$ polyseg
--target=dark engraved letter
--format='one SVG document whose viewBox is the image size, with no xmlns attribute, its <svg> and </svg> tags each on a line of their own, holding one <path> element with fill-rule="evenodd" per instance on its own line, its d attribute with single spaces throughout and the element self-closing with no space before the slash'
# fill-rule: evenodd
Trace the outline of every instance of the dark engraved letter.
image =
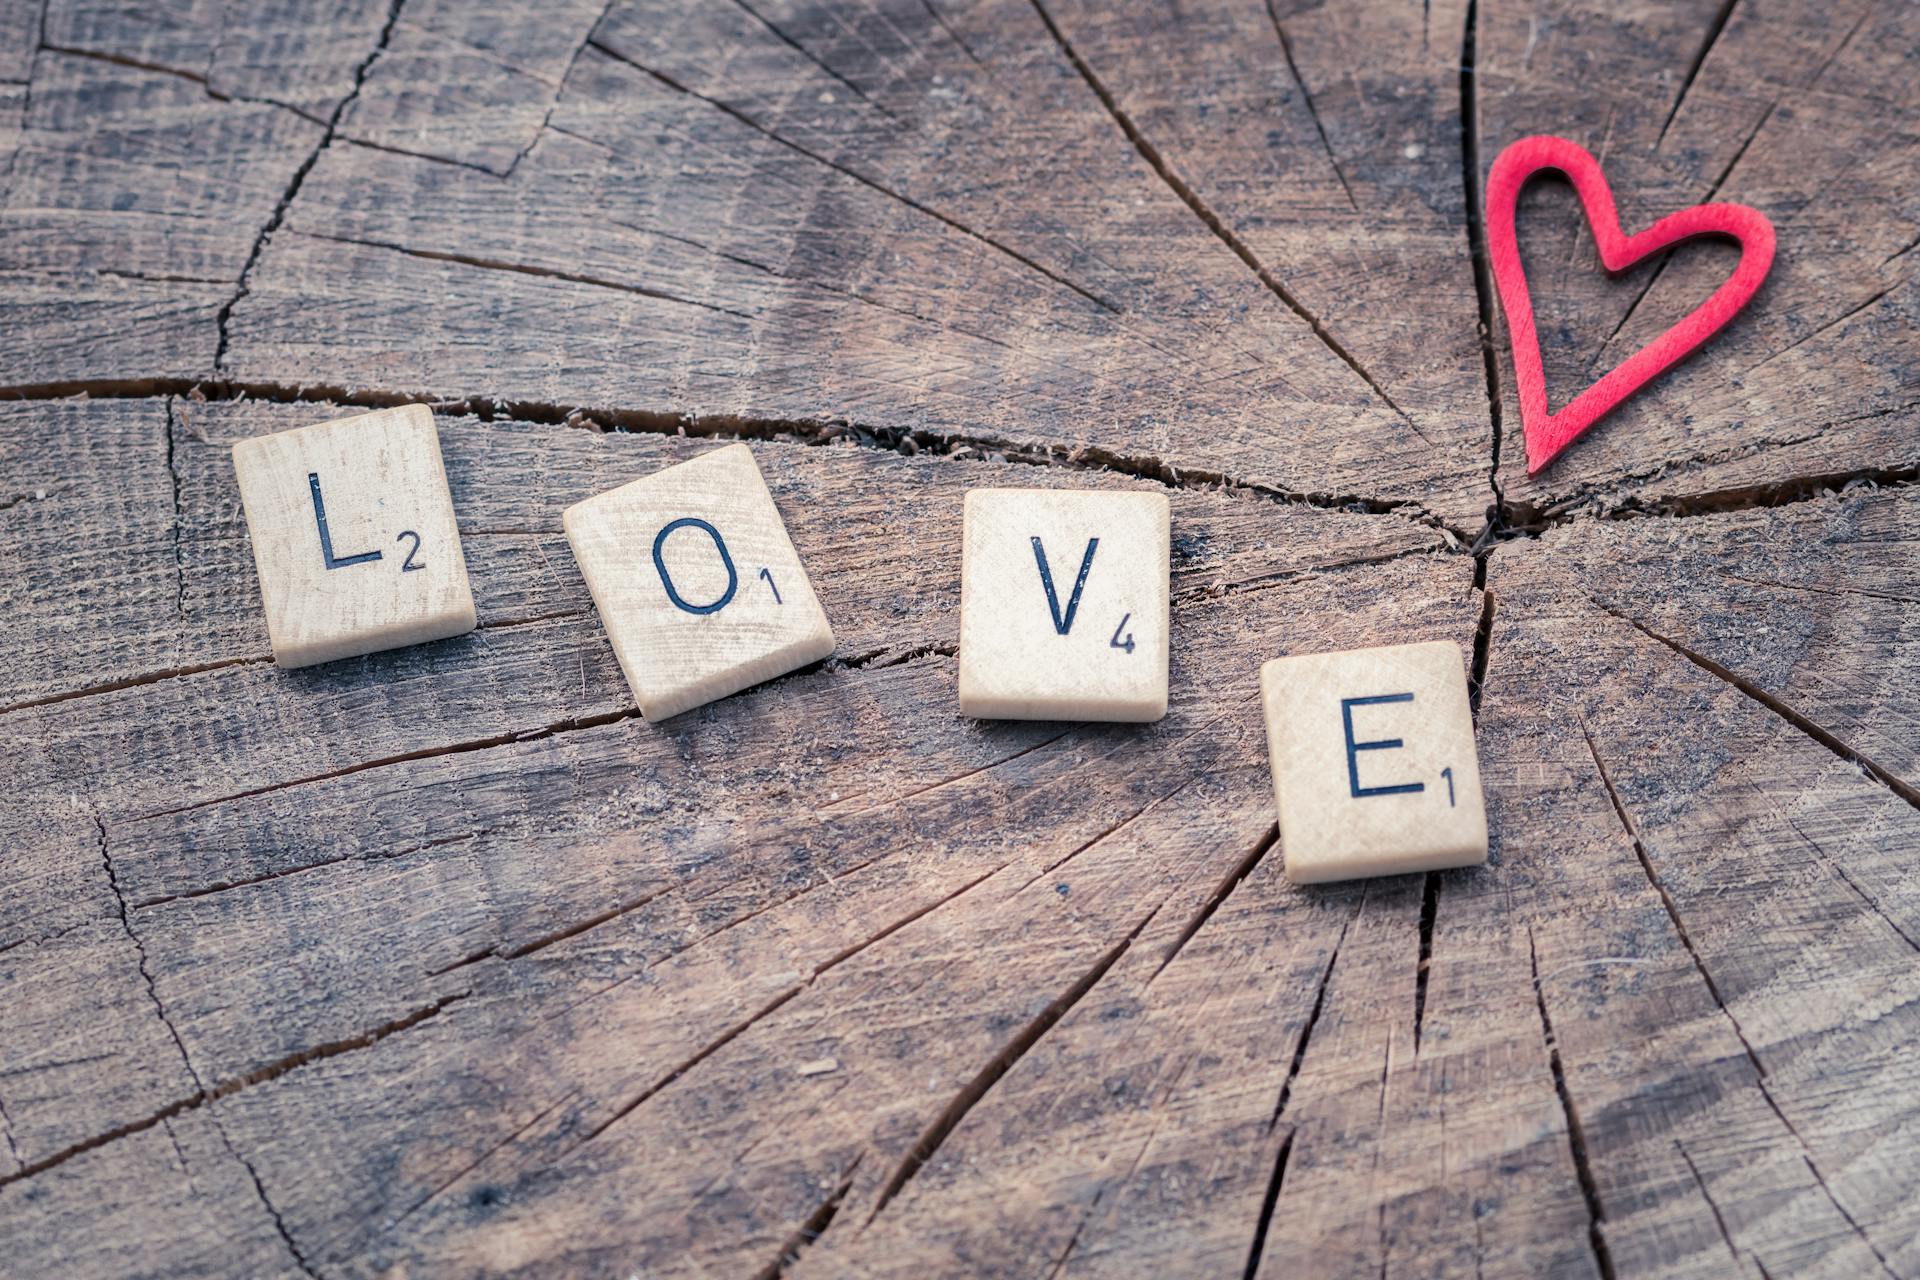
<svg viewBox="0 0 1920 1280">
<path fill-rule="evenodd" d="M 1070 633 L 1086 579 L 1089 573 L 1099 541 L 1096 536 L 1088 541 L 1064 617 L 1061 613 L 1046 554 L 1040 537 L 1033 535 L 1030 539 L 1056 633 L 1063 636 Z"/>
<path fill-rule="evenodd" d="M 341 557 L 334 556 L 318 473 L 309 473 L 311 498 L 318 530 L 325 568 L 329 570 L 382 559 L 382 553 L 378 550 Z"/>
<path fill-rule="evenodd" d="M 1424 782 L 1418 782 L 1362 788 L 1358 779 L 1357 756 L 1359 751 L 1396 749 L 1404 746 L 1400 738 L 1355 742 L 1352 709 L 1355 706 L 1415 701 L 1411 692 L 1395 694 L 1341 699 L 1341 706 L 1345 732 L 1346 755 L 1351 795 L 1356 798 L 1370 796 L 1420 792 L 1424 790 Z"/>
<path fill-rule="evenodd" d="M 711 614 L 725 607 L 732 600 L 737 588 L 737 574 L 724 540 L 712 524 L 697 518 L 686 517 L 671 521 L 660 530 L 653 543 L 652 553 L 653 561 L 669 599 L 678 609 L 695 614 Z M 711 603 L 700 605 L 690 604 L 678 594 L 661 554 L 667 538 L 673 531 L 683 527 L 701 529 L 711 537 L 727 572 L 727 585 L 721 595 Z"/>
</svg>

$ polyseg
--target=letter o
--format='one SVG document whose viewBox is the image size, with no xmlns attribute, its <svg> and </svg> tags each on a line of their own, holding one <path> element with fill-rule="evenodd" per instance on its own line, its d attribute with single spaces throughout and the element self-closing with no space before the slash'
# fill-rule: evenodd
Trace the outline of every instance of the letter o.
<svg viewBox="0 0 1920 1280">
<path fill-rule="evenodd" d="M 705 520 L 689 517 L 672 520 L 661 529 L 653 542 L 652 555 L 653 561 L 669 600 L 682 611 L 701 615 L 714 613 L 725 607 L 732 600 L 737 588 L 737 574 L 724 540 L 715 527 Z M 727 585 L 723 593 L 713 602 L 702 605 L 690 604 L 678 594 L 663 559 L 663 548 L 667 538 L 674 531 L 684 526 L 704 530 L 713 540 L 727 573 Z"/>
</svg>

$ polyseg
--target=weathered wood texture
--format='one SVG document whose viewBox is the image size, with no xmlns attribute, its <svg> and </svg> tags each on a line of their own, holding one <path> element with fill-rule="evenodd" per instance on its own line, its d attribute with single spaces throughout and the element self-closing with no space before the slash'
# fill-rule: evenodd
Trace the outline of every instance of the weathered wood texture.
<svg viewBox="0 0 1920 1280">
<path fill-rule="evenodd" d="M 1920 512 L 1915 289 L 1920 8 L 1881 0 L 1533 6 L 1505 2 L 1105 5 L 1079 0 L 496 4 L 0 3 L 0 795 L 0 1243 L 9 1275 L 108 1276 L 1920 1276 Z M 1725 334 L 1530 480 L 1483 262 L 1476 189 L 1499 146 L 1526 132 L 1560 132 L 1602 155 L 1628 228 L 1712 195 L 1759 205 L 1781 232 L 1774 278 Z M 239 438 L 413 398 L 434 401 L 481 624 L 470 636 L 307 670 L 274 669 L 227 449 Z M 835 658 L 657 727 L 640 720 L 559 528 L 564 506 L 735 437 L 753 446 L 840 641 Z M 1171 713 L 1155 726 L 967 722 L 954 707 L 961 502 L 990 484 L 1166 492 L 1173 524 Z M 1280 875 L 1256 670 L 1280 653 L 1433 639 L 1471 650 L 1493 849 L 1487 868 L 1304 890 Z M 1692 306 L 1730 265 L 1711 244 L 1607 281 L 1566 188 L 1543 183 L 1520 209 L 1553 401 Z"/>
</svg>

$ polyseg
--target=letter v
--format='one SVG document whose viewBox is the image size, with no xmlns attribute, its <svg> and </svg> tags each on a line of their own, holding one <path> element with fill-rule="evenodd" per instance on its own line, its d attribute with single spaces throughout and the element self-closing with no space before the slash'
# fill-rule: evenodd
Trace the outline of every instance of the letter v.
<svg viewBox="0 0 1920 1280">
<path fill-rule="evenodd" d="M 1050 612 L 1057 634 L 1066 635 L 1070 633 L 1086 579 L 1089 574 L 1099 540 L 1096 536 L 1088 541 L 1064 617 L 1060 611 L 1057 596 L 1041 538 L 1033 535 L 1030 539 Z"/>
</svg>

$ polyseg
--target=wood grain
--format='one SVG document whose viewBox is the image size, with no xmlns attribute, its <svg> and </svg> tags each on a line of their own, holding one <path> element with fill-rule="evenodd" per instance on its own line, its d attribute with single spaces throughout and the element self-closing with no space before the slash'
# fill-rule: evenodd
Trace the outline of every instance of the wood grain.
<svg viewBox="0 0 1920 1280">
<path fill-rule="evenodd" d="M 1920 13 L 1895 4 L 1186 4 L 1175 10 L 1036 0 L 481 5 L 122 5 L 0 4 L 0 546 L 0 1238 L 22 1276 L 1029 1276 L 1920 1277 L 1920 1027 L 1920 707 L 1912 74 Z M 1754 203 L 1781 231 L 1775 274 L 1733 327 L 1527 480 L 1499 313 L 1486 283 L 1477 189 L 1500 146 L 1534 131 L 1564 134 L 1601 155 L 1629 230 L 1704 198 Z M 469 635 L 293 672 L 274 669 L 228 450 L 242 438 L 414 400 L 433 403 L 480 623 Z M 751 446 L 838 637 L 836 656 L 657 727 L 640 717 L 560 528 L 566 506 L 715 448 L 715 437 Z M 955 709 L 962 502 L 982 486 L 1161 494 L 1171 504 L 1171 707 L 1156 725 L 969 721 Z M 1439 640 L 1468 652 L 1492 847 L 1487 866 L 1337 886 L 1289 886 L 1281 869 L 1256 670 L 1284 653 Z M 1703 298 L 1730 263 L 1711 243 L 1607 281 L 1568 191 L 1543 183 L 1519 221 L 1554 402 Z"/>
</svg>

